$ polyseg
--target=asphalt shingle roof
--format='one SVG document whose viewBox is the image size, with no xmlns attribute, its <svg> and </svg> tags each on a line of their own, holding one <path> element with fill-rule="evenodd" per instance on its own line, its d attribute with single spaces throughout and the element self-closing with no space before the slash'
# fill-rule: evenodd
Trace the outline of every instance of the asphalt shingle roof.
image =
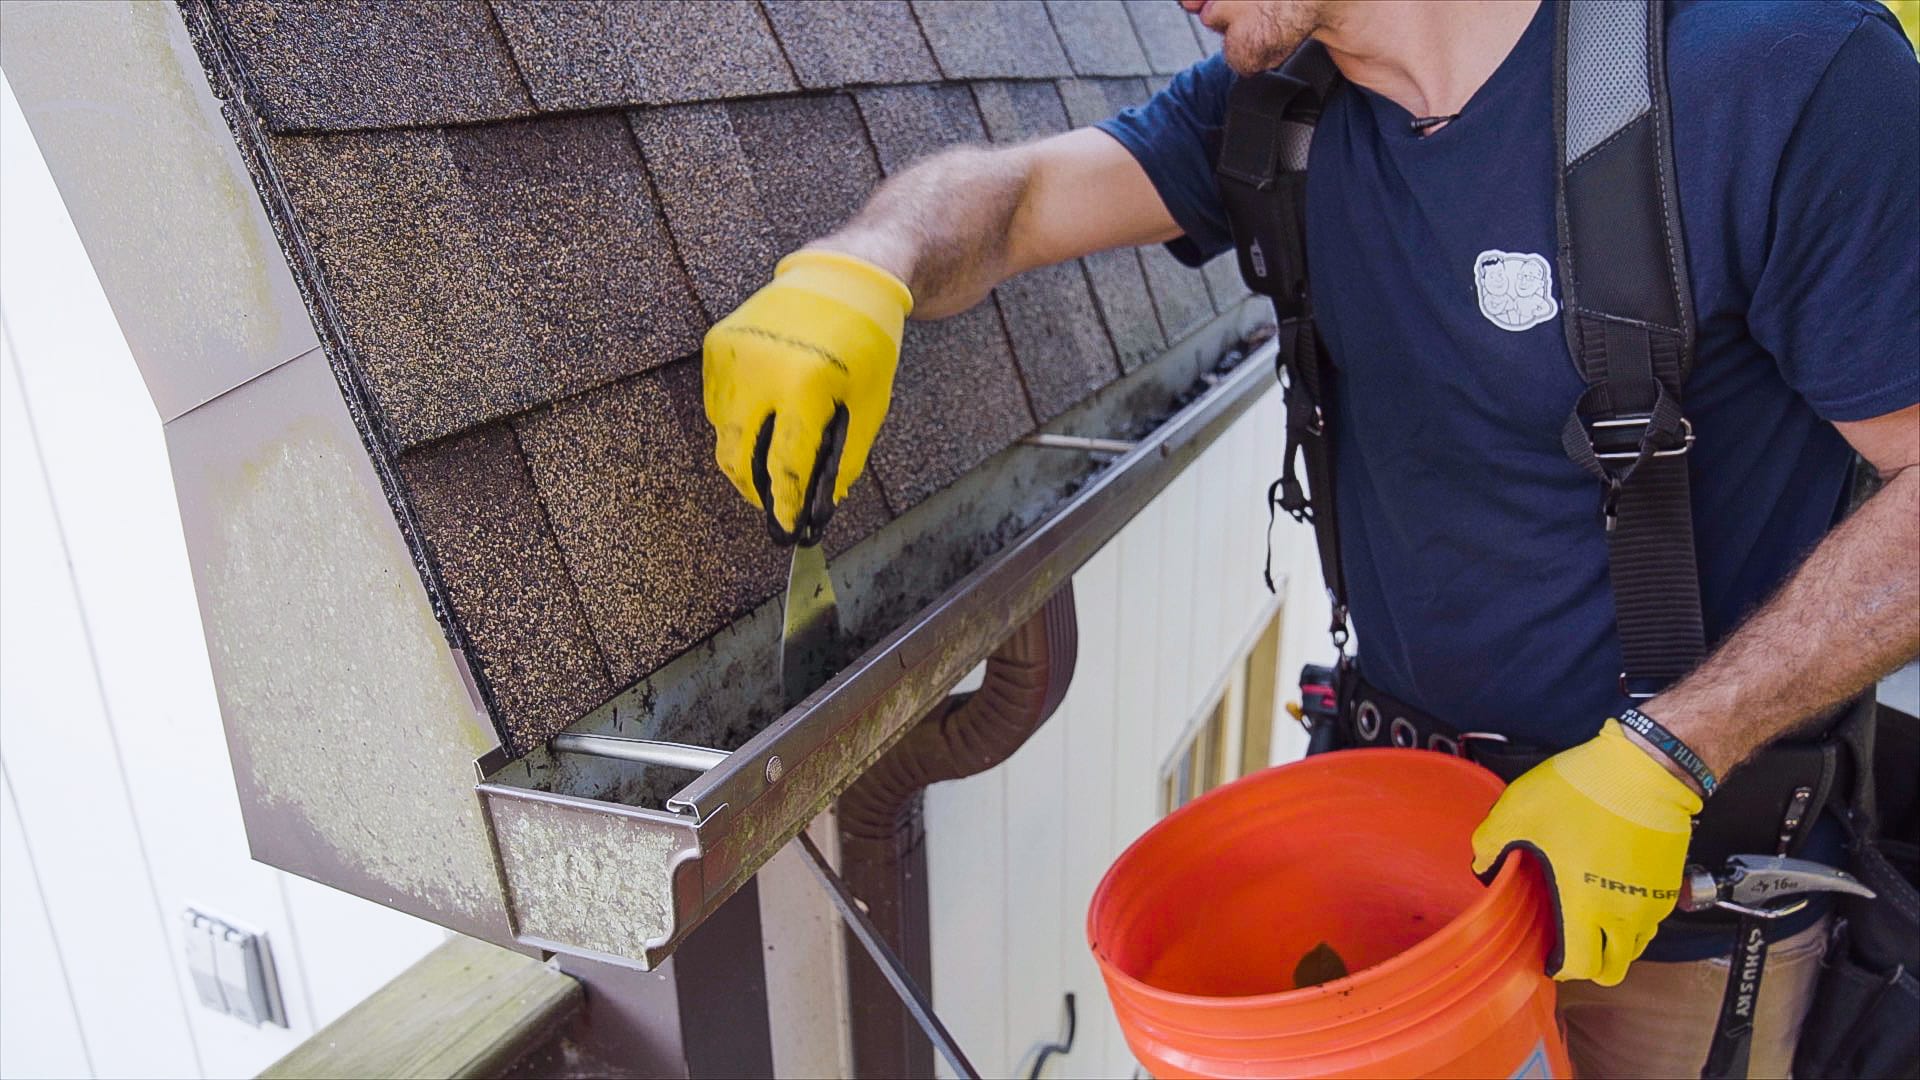
<svg viewBox="0 0 1920 1080">
<path fill-rule="evenodd" d="M 855 2 L 832 0 L 443 0 L 430 6 L 367 0 L 187 0 L 198 47 L 232 57 L 231 116 L 262 151 L 247 158 L 287 203 L 268 202 L 327 330 L 332 360 L 366 393 L 371 434 L 418 526 L 418 546 L 510 748 L 522 752 L 772 596 L 786 563 L 714 465 L 700 388 L 699 342 L 706 327 L 766 281 L 778 256 L 842 225 L 886 176 L 953 143 L 1013 142 L 1088 123 L 1145 97 L 1147 82 L 1200 58 L 1202 44 L 1171 0 Z M 891 408 L 869 466 L 827 535 L 831 552 L 857 542 L 1204 321 L 1230 286 L 1213 270 L 1203 279 L 1156 250 L 1115 252 L 1021 276 L 960 317 L 909 324 Z"/>
<path fill-rule="evenodd" d="M 534 105 L 485 0 L 445 0 L 435 6 L 432 19 L 421 19 L 419 9 L 383 0 L 277 2 L 273 0 L 210 0 L 211 13 L 244 65 L 264 121 L 272 130 L 340 130 L 496 120 L 533 113 Z"/>
<path fill-rule="evenodd" d="M 829 89 L 868 84 L 928 83 L 939 81 L 940 71 L 906 0 L 764 0 L 763 6 L 802 86 L 811 89 Z"/>
<path fill-rule="evenodd" d="M 410 491 L 417 520 L 446 588 L 447 601 L 474 645 L 475 676 L 488 686 L 514 742 L 537 741 L 595 706 L 616 688 L 594 639 L 557 540 L 548 524 L 514 431 L 506 424 L 488 424 L 442 441 L 402 458 L 399 471 Z"/>
<path fill-rule="evenodd" d="M 1202 59 L 1204 54 L 1195 34 L 1194 26 L 1176 5 L 1155 0 L 1124 0 L 1152 71 L 1159 74 L 1173 74 Z"/>
<path fill-rule="evenodd" d="M 1120 374 L 1114 348 L 1095 301 L 1087 274 L 1078 261 L 1033 269 L 1005 282 L 995 290 L 1036 418 L 1044 423 L 1073 406 Z M 973 87 L 990 139 L 996 143 L 1014 143 L 1066 131 L 1070 124 L 1054 83 L 1042 82 L 981 82 Z"/>
<path fill-rule="evenodd" d="M 1007 3 L 996 0 L 911 0 L 914 13 L 944 75 L 951 79 L 1016 78 L 1042 78 L 1066 76 L 1073 73 L 1044 5 L 1035 1 Z"/>
<path fill-rule="evenodd" d="M 490 0 L 536 103 L 544 110 L 586 109 L 772 94 L 796 90 L 798 86 L 759 6 L 734 0 Z"/>
<path fill-rule="evenodd" d="M 1136 76 L 1153 72 L 1122 0 L 1045 0 L 1074 73 L 1090 76 Z"/>
</svg>

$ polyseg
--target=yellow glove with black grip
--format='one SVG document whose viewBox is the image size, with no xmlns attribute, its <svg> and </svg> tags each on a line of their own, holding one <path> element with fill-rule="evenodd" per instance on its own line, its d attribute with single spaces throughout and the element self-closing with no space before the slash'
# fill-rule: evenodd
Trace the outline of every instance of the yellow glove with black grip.
<svg viewBox="0 0 1920 1080">
<path fill-rule="evenodd" d="M 849 254 L 804 249 L 781 260 L 771 281 L 709 330 L 703 344 L 704 409 L 716 432 L 716 461 L 745 499 L 766 512 L 769 531 L 777 543 L 817 544 L 837 504 L 862 472 L 889 403 L 905 319 L 914 303 L 906 285 L 883 269 Z"/>
<path fill-rule="evenodd" d="M 1700 797 L 1647 752 L 1630 741 L 1617 721 L 1609 718 L 1596 738 L 1556 755 L 1514 780 L 1473 835 L 1474 873 L 1490 881 L 1509 851 L 1519 848 L 1531 851 L 1542 861 L 1555 898 L 1561 942 L 1548 962 L 1548 973 L 1561 980 L 1590 979 L 1603 986 L 1617 985 L 1677 902 L 1694 817 L 1703 807 Z"/>
</svg>

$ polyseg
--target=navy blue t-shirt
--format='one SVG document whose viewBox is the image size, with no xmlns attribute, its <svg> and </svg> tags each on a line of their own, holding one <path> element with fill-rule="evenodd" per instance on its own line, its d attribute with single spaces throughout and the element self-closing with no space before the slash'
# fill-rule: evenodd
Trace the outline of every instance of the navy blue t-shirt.
<svg viewBox="0 0 1920 1080">
<path fill-rule="evenodd" d="M 1544 4 L 1514 49 L 1453 122 L 1425 137 L 1411 133 L 1405 109 L 1355 84 L 1335 91 L 1314 133 L 1308 189 L 1308 249 L 1317 319 L 1336 368 L 1341 541 L 1361 669 L 1375 685 L 1454 724 L 1559 748 L 1586 740 L 1626 703 L 1616 688 L 1621 665 L 1597 487 L 1562 451 L 1559 432 L 1581 388 L 1560 323 L 1551 112 L 1552 4 Z M 1920 66 L 1894 21 L 1879 5 L 1837 0 L 1826 3 L 1673 3 L 1669 20 L 1668 63 L 1680 205 L 1698 326 L 1697 359 L 1682 398 L 1699 440 L 1689 458 L 1704 615 L 1709 641 L 1719 640 L 1784 581 L 1829 527 L 1842 500 L 1852 452 L 1829 422 L 1873 418 L 1920 402 Z M 1099 124 L 1137 157 L 1185 234 L 1168 247 L 1192 264 L 1232 247 L 1212 168 L 1233 73 L 1217 55 L 1183 72 L 1149 102 Z"/>
</svg>

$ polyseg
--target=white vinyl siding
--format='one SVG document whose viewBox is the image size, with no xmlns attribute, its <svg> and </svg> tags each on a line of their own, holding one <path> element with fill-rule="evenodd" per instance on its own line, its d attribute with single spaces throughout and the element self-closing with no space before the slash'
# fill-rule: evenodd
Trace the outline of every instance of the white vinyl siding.
<svg viewBox="0 0 1920 1080">
<path fill-rule="evenodd" d="M 1135 1067 L 1113 1020 L 1083 929 L 1091 894 L 1113 859 L 1160 815 L 1163 772 L 1234 683 L 1245 684 L 1245 660 L 1277 608 L 1285 614 L 1275 682 L 1289 699 L 1300 662 L 1331 653 L 1324 632 L 1325 613 L 1308 531 L 1285 521 L 1274 530 L 1276 579 L 1284 575 L 1283 598 L 1269 595 L 1260 577 L 1267 517 L 1263 498 L 1281 449 L 1281 395 L 1271 391 L 1074 577 L 1080 639 L 1077 671 L 1061 710 L 1005 765 L 982 775 L 929 788 L 926 799 L 935 1007 L 983 1075 L 1027 1075 L 1038 1047 L 1059 1038 L 1063 994 L 1076 994 L 1079 1028 L 1072 1053 L 1049 1058 L 1046 1076 L 1131 1076 Z M 1297 757 L 1305 741 L 1286 712 L 1274 710 L 1273 761 Z"/>
</svg>

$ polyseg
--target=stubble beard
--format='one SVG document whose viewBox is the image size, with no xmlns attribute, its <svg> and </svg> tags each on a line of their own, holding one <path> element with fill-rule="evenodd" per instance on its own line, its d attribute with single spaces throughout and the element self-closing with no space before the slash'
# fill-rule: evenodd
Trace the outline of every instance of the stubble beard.
<svg viewBox="0 0 1920 1080">
<path fill-rule="evenodd" d="M 1231 27 L 1223 42 L 1223 51 L 1228 65 L 1239 75 L 1248 76 L 1277 68 L 1324 24 L 1325 6 L 1323 0 L 1283 0 L 1258 6 Z"/>
</svg>

